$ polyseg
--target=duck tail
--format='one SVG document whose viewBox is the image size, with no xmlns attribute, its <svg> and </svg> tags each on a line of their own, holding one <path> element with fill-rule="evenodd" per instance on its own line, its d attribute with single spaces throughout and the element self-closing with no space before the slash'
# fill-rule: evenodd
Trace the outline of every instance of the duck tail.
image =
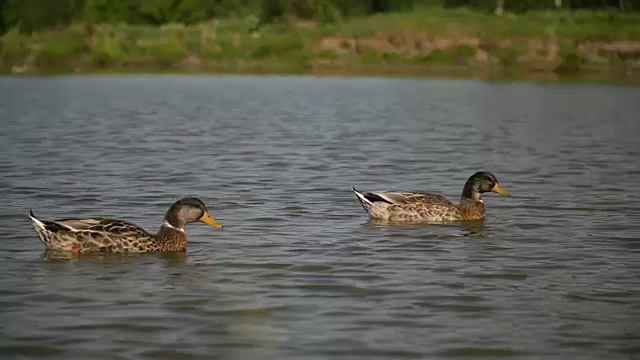
<svg viewBox="0 0 640 360">
<path fill-rule="evenodd" d="M 27 214 L 31 220 L 33 224 L 36 228 L 36 230 L 38 230 L 42 231 L 46 230 L 46 227 L 44 223 L 36 217 L 31 208 Z"/>
<path fill-rule="evenodd" d="M 364 209 L 364 210 L 368 212 L 370 210 L 372 203 L 369 199 L 367 199 L 366 195 L 359 191 L 353 187 L 352 186 L 352 190 L 357 197 L 358 200 L 361 205 Z"/>
</svg>

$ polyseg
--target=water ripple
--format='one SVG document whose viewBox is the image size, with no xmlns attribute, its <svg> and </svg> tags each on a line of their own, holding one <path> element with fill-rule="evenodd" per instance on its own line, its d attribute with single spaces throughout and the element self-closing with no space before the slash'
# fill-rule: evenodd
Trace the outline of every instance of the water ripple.
<svg viewBox="0 0 640 360">
<path fill-rule="evenodd" d="M 88 76 L 84 77 L 0 78 L 3 152 L 0 156 L 0 353 L 7 358 L 122 359 L 216 359 L 243 358 L 280 359 L 567 358 L 629 357 L 638 352 L 640 309 L 640 224 L 640 196 L 637 189 L 640 91 L 629 87 L 482 83 L 473 81 L 315 78 L 310 77 Z M 152 231 L 158 228 L 169 204 L 187 194 L 201 197 L 225 228 L 219 232 L 197 224 L 188 226 L 188 253 L 115 256 L 81 256 L 44 251 L 24 213 L 31 207 L 41 217 L 103 216 L 127 219 Z M 489 218 L 483 223 L 443 226 L 381 224 L 367 219 L 350 190 L 352 185 L 365 190 L 430 190 L 457 200 L 466 177 L 478 170 L 491 170 L 513 197 L 484 196 Z"/>
</svg>

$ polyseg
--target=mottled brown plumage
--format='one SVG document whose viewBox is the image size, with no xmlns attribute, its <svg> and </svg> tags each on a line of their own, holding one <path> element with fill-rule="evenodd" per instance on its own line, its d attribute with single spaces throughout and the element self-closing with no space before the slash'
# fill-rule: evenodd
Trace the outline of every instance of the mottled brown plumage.
<svg viewBox="0 0 640 360">
<path fill-rule="evenodd" d="M 507 196 L 511 196 L 500 187 L 495 176 L 487 172 L 477 172 L 468 179 L 463 188 L 460 205 L 456 205 L 442 196 L 423 192 L 377 192 L 363 193 L 353 189 L 361 205 L 368 213 L 371 218 L 393 222 L 432 222 L 436 223 L 483 220 L 485 216 L 484 203 L 481 199 L 481 193 L 492 191 Z"/>
<path fill-rule="evenodd" d="M 210 216 L 203 202 L 196 198 L 183 198 L 174 203 L 166 213 L 163 224 L 157 234 L 151 234 L 134 224 L 122 220 L 99 218 L 50 220 L 38 220 L 32 212 L 29 214 L 37 234 L 48 250 L 73 252 L 78 253 L 137 253 L 154 251 L 173 252 L 186 250 L 187 239 L 184 228 L 187 223 L 200 221 L 213 227 L 222 228 L 220 224 Z"/>
</svg>

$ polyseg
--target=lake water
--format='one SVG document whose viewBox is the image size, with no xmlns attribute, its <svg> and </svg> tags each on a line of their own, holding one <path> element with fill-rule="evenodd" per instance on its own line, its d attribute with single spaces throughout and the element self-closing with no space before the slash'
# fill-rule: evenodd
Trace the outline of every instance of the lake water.
<svg viewBox="0 0 640 360">
<path fill-rule="evenodd" d="M 0 352 L 2 358 L 101 359 L 396 359 L 497 357 L 502 358 L 637 358 L 640 351 L 640 88 L 569 84 L 487 83 L 472 81 L 230 76 L 90 76 L 41 78 L 0 78 Z M 190 245 L 186 254 L 60 257 L 45 253 L 25 213 L 31 207 L 40 218 L 94 216 L 123 218 L 156 232 L 170 203 L 187 194 L 200 197 L 225 228 L 220 230 L 196 223 L 186 227 Z M 457 202 L 464 181 L 477 170 L 491 171 L 513 198 L 485 194 L 488 217 L 483 225 L 393 226 L 370 222 L 350 190 L 419 190 L 437 192 Z"/>
</svg>

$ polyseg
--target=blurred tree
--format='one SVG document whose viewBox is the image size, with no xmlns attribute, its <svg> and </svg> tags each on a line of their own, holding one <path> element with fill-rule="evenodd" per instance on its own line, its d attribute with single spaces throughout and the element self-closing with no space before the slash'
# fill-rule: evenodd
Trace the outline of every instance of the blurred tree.
<svg viewBox="0 0 640 360">
<path fill-rule="evenodd" d="M 313 19 L 324 21 L 334 21 L 343 16 L 349 14 L 344 10 L 350 9 L 349 4 L 355 0 L 346 0 L 339 5 L 340 1 L 324 0 L 262 0 L 261 13 L 261 20 L 268 22 L 280 19 L 290 18 Z"/>
<path fill-rule="evenodd" d="M 211 3 L 211 1 L 203 0 L 185 0 L 177 2 L 173 9 L 174 17 L 179 21 L 188 24 L 203 22 L 208 20 L 215 15 L 212 10 L 211 6 L 206 6 Z"/>
<path fill-rule="evenodd" d="M 503 13 L 504 9 L 504 0 L 496 0 L 495 14 L 500 15 Z"/>
<path fill-rule="evenodd" d="M 58 26 L 66 25 L 75 19 L 82 10 L 83 0 L 59 0 L 55 1 L 32 0 L 4 0 L 2 8 L 2 23 L 5 28 L 16 27 L 23 31 L 28 32 Z"/>
<path fill-rule="evenodd" d="M 139 5 L 139 1 L 115 0 L 85 0 L 84 15 L 97 23 L 140 23 L 142 19 L 135 17 L 136 10 L 135 5 Z"/>
<path fill-rule="evenodd" d="M 159 25 L 173 21 L 174 15 L 174 7 L 175 5 L 174 0 L 141 0 L 140 8 L 139 9 L 140 15 L 144 23 Z"/>
<path fill-rule="evenodd" d="M 6 21 L 4 14 L 5 13 L 4 8 L 5 8 L 6 0 L 0 0 L 0 33 L 4 33 L 7 30 L 8 26 L 5 21 Z"/>
<path fill-rule="evenodd" d="M 607 9 L 625 11 L 640 11 L 640 0 L 447 0 L 0 0 L 0 31 L 6 31 L 10 28 L 16 27 L 25 32 L 66 25 L 74 21 L 86 21 L 90 23 L 123 23 L 159 25 L 170 22 L 191 24 L 219 18 L 255 15 L 268 22 L 288 18 L 312 19 L 322 21 L 333 21 L 341 18 L 378 13 L 409 11 L 417 6 L 444 7 L 465 7 L 482 11 L 498 13 L 502 11 L 523 12 L 534 10 L 565 8 L 572 9 Z"/>
</svg>

